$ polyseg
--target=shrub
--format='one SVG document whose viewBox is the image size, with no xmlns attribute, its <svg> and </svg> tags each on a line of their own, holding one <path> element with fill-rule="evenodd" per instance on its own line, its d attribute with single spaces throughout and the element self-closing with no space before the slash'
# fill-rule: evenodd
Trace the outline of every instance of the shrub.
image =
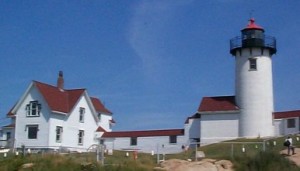
<svg viewBox="0 0 300 171">
<path fill-rule="evenodd" d="M 247 156 L 237 158 L 236 157 L 234 161 L 235 170 L 238 171 L 299 171 L 300 169 L 290 161 L 281 155 L 277 153 L 273 152 L 261 152 L 251 157 Z"/>
</svg>

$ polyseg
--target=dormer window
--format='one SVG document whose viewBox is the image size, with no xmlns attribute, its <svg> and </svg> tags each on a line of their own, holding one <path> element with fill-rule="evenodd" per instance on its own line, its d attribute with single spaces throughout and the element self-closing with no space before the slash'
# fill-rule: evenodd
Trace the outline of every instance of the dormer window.
<svg viewBox="0 0 300 171">
<path fill-rule="evenodd" d="M 29 117 L 39 117 L 40 115 L 41 108 L 41 104 L 38 103 L 38 101 L 30 101 L 30 103 L 26 105 L 26 116 Z"/>
<path fill-rule="evenodd" d="M 81 107 L 80 106 L 79 113 L 79 122 L 82 122 L 83 124 L 84 120 L 85 108 Z"/>
</svg>

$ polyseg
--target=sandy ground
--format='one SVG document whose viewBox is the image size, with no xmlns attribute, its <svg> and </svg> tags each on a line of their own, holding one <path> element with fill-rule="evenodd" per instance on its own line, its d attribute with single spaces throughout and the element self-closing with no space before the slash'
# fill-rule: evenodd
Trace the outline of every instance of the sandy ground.
<svg viewBox="0 0 300 171">
<path fill-rule="evenodd" d="M 300 148 L 295 148 L 295 153 L 297 154 L 292 155 L 288 155 L 287 153 L 287 149 L 285 150 L 283 150 L 279 153 L 281 154 L 287 158 L 292 161 L 298 166 L 300 167 Z"/>
</svg>

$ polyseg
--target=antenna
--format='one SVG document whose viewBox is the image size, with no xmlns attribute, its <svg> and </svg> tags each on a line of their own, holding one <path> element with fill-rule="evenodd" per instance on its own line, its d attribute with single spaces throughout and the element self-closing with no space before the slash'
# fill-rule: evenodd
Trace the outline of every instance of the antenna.
<svg viewBox="0 0 300 171">
<path fill-rule="evenodd" d="M 254 10 L 252 10 L 254 9 L 250 10 L 249 15 L 250 20 L 253 16 Z"/>
</svg>

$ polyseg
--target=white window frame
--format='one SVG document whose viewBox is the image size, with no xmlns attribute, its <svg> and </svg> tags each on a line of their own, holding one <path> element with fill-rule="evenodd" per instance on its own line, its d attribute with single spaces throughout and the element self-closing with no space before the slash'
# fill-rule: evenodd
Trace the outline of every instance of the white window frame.
<svg viewBox="0 0 300 171">
<path fill-rule="evenodd" d="M 138 142 L 138 138 L 136 137 L 130 137 L 130 146 L 137 146 Z"/>
<path fill-rule="evenodd" d="M 62 141 L 62 139 L 63 127 L 59 126 L 56 126 L 56 131 L 55 129 L 56 135 L 55 139 L 57 143 L 61 143 Z"/>
<path fill-rule="evenodd" d="M 101 117 L 102 117 L 101 113 L 98 113 L 98 117 L 97 115 L 99 122 L 101 122 Z"/>
<path fill-rule="evenodd" d="M 79 130 L 78 137 L 78 143 L 79 145 L 83 145 L 84 139 L 84 130 Z"/>
<path fill-rule="evenodd" d="M 177 135 L 173 135 L 169 136 L 169 143 L 172 144 L 177 144 Z"/>
<path fill-rule="evenodd" d="M 249 58 L 249 70 L 251 71 L 255 70 L 253 71 L 257 70 L 257 59 L 255 58 Z"/>
<path fill-rule="evenodd" d="M 38 135 L 39 127 L 38 125 L 26 125 L 27 134 L 27 138 L 30 139 L 38 139 Z M 35 131 L 36 132 L 31 132 L 31 131 Z M 36 130 L 34 130 L 35 127 Z"/>
<path fill-rule="evenodd" d="M 11 138 L 11 132 L 6 132 L 6 140 L 10 140 Z"/>
<path fill-rule="evenodd" d="M 85 112 L 85 108 L 81 107 L 79 109 L 79 122 L 84 123 Z"/>
<path fill-rule="evenodd" d="M 294 118 L 291 118 L 287 119 L 287 128 L 296 128 L 296 119 Z"/>
<path fill-rule="evenodd" d="M 40 116 L 41 108 L 41 104 L 38 103 L 38 101 L 30 101 L 30 103 L 26 105 L 26 116 L 29 117 L 38 117 Z"/>
</svg>

